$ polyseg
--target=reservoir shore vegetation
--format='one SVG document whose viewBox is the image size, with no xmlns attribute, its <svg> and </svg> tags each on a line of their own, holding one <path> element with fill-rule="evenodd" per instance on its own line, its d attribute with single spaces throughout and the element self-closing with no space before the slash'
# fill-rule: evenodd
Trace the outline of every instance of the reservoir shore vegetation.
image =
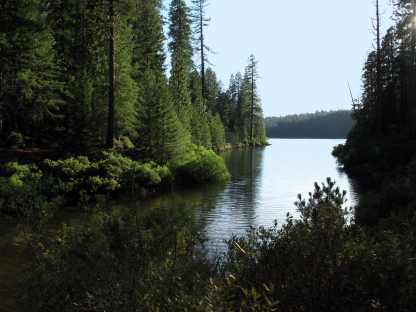
<svg viewBox="0 0 416 312">
<path fill-rule="evenodd" d="M 210 68 L 204 30 L 209 20 L 205 12 L 207 0 L 193 0 L 191 9 L 184 0 L 172 0 L 170 4 L 168 44 L 171 62 L 170 75 L 166 75 L 163 26 L 160 0 L 81 0 L 77 1 L 5 0 L 0 3 L 0 140 L 5 157 L 0 169 L 0 212 L 2 220 L 13 220 L 12 238 L 0 238 L 0 285 L 9 287 L 0 293 L 0 309 L 7 311 L 44 312 L 55 311 L 70 312 L 207 311 L 338 311 L 413 311 L 416 303 L 416 219 L 414 214 L 416 177 L 415 141 L 416 127 L 416 2 L 412 0 L 397 0 L 394 14 L 397 24 L 389 30 L 384 38 L 380 36 L 378 1 L 376 19 L 377 49 L 370 54 L 363 71 L 363 99 L 353 101 L 355 124 L 345 144 L 335 148 L 334 153 L 345 170 L 356 178 L 363 190 L 359 205 L 353 210 L 346 207 L 346 194 L 329 177 L 323 184 L 316 183 L 306 198 L 299 195 L 295 203 L 299 217 L 288 216 L 284 224 L 268 228 L 254 228 L 244 235 L 230 238 L 226 252 L 213 260 L 204 247 L 205 239 L 191 213 L 184 208 L 128 209 L 110 206 L 109 202 L 127 194 L 153 193 L 179 185 L 191 186 L 226 181 L 229 175 L 223 159 L 216 153 L 228 145 L 254 148 L 267 144 L 260 102 L 256 90 L 257 63 L 253 55 L 244 73 L 232 76 L 228 90 L 224 91 Z M 78 208 L 78 221 L 58 220 L 68 207 Z M 193 54 L 199 55 L 199 69 L 193 62 Z"/>
<path fill-rule="evenodd" d="M 0 211 L 9 215 L 21 214 L 27 207 L 18 202 L 26 197 L 15 194 L 39 195 L 44 199 L 73 204 L 80 200 L 88 204 L 98 195 L 159 190 L 175 184 L 189 185 L 227 180 L 228 174 L 223 160 L 216 152 L 235 147 L 267 145 L 260 100 L 257 90 L 257 62 L 253 54 L 244 72 L 232 76 L 228 90 L 223 89 L 214 72 L 209 66 L 209 50 L 204 37 L 208 19 L 206 15 L 206 1 L 195 1 L 189 8 L 185 1 L 172 1 L 169 8 L 167 37 L 164 33 L 161 0 L 55 1 L 23 0 L 19 1 L 3 1 L 1 5 L 0 126 L 1 195 Z M 170 62 L 168 75 L 165 63 L 168 51 Z"/>
</svg>

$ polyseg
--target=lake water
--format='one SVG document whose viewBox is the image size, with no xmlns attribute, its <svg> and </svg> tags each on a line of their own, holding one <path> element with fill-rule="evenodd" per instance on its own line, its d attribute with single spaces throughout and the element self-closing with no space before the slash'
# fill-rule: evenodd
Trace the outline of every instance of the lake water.
<svg viewBox="0 0 416 312">
<path fill-rule="evenodd" d="M 333 147 L 344 142 L 344 140 L 270 139 L 271 146 L 265 148 L 228 151 L 224 156 L 231 175 L 230 181 L 224 185 L 219 185 L 178 192 L 153 199 L 139 205 L 147 207 L 153 207 L 164 206 L 172 208 L 179 207 L 189 207 L 206 236 L 208 249 L 212 253 L 225 251 L 224 241 L 234 234 L 238 235 L 243 234 L 251 227 L 264 226 L 268 227 L 273 225 L 275 219 L 280 225 L 285 221 L 287 212 L 296 217 L 297 213 L 294 203 L 299 193 L 305 196 L 312 190 L 315 182 L 324 182 L 329 177 L 334 180 L 341 189 L 348 191 L 348 200 L 347 205 L 353 207 L 357 199 L 352 183 L 346 174 L 339 170 L 335 159 L 331 154 Z"/>
<path fill-rule="evenodd" d="M 294 205 L 298 193 L 306 195 L 313 190 L 313 182 L 324 182 L 328 176 L 335 180 L 341 188 L 348 191 L 348 204 L 353 207 L 356 199 L 352 183 L 345 174 L 338 170 L 335 159 L 331 155 L 332 148 L 344 140 L 290 140 L 274 139 L 269 141 L 272 145 L 266 148 L 238 150 L 229 151 L 223 155 L 232 177 L 225 185 L 213 185 L 189 190 L 177 191 L 144 201 L 132 202 L 108 203 L 122 208 L 139 209 L 151 209 L 163 206 L 170 209 L 185 208 L 194 218 L 207 238 L 207 247 L 210 255 L 215 256 L 226 250 L 225 240 L 230 238 L 234 234 L 239 235 L 243 234 L 252 227 L 263 226 L 272 226 L 276 219 L 281 225 L 285 220 L 287 212 L 295 216 L 297 212 Z M 15 311 L 15 294 L 18 288 L 18 276 L 25 261 L 25 257 L 14 243 L 18 229 L 13 227 L 5 227 L 0 227 L 0 296 L 0 311 Z M 85 217 L 77 215 L 70 218 L 77 222 Z"/>
</svg>

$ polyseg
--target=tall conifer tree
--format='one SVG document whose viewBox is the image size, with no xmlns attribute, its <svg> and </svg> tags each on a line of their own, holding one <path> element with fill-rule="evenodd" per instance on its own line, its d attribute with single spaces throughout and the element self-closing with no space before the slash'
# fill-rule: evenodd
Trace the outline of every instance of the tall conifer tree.
<svg viewBox="0 0 416 312">
<path fill-rule="evenodd" d="M 164 163 L 179 157 L 183 153 L 184 143 L 184 132 L 173 106 L 168 93 L 168 87 L 164 70 L 164 65 L 165 57 L 163 48 L 164 38 L 162 26 L 161 7 L 161 0 L 140 0 L 137 4 L 137 14 L 134 27 L 135 39 L 135 49 L 134 53 L 135 71 L 135 79 L 140 88 L 138 105 L 139 127 L 137 143 L 138 147 L 142 150 L 144 157 Z"/>
<path fill-rule="evenodd" d="M 173 104 L 180 119 L 184 126 L 189 129 L 190 125 L 191 94 L 190 93 L 190 75 L 193 63 L 192 58 L 193 53 L 191 39 L 192 34 L 191 29 L 190 11 L 184 0 L 172 0 L 170 7 L 169 16 L 170 23 L 169 26 L 169 33 L 170 39 L 169 46 L 169 50 L 171 54 L 171 70 L 170 81 L 169 81 Z"/>
<path fill-rule="evenodd" d="M 2 142 L 7 142 L 11 134 L 18 134 L 21 138 L 28 137 L 34 143 L 42 144 L 50 131 L 50 125 L 58 116 L 61 103 L 57 94 L 59 87 L 57 76 L 57 66 L 53 47 L 54 41 L 47 23 L 44 2 L 39 0 L 3 0 L 0 4 L 0 138 Z"/>
<path fill-rule="evenodd" d="M 193 6 L 193 11 L 195 44 L 196 49 L 200 54 L 200 66 L 201 88 L 201 93 L 204 104 L 207 98 L 206 87 L 206 65 L 208 62 L 207 56 L 211 49 L 207 46 L 205 38 L 205 29 L 208 25 L 210 19 L 206 17 L 206 8 L 208 4 L 208 0 L 192 0 Z"/>
</svg>

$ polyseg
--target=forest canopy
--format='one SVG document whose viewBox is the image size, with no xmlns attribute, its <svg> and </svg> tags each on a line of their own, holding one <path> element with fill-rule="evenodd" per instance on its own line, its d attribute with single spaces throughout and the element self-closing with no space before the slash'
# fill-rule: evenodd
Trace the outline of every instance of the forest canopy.
<svg viewBox="0 0 416 312">
<path fill-rule="evenodd" d="M 291 115 L 280 117 L 269 117 L 265 119 L 267 136 L 271 138 L 346 138 L 353 125 L 351 111 L 347 110 L 340 110 L 338 111 L 321 111 L 307 114 Z"/>
<path fill-rule="evenodd" d="M 172 0 L 168 9 L 168 33 L 164 33 L 164 14 L 161 0 L 81 0 L 77 1 L 5 0 L 0 5 L 0 148 L 38 148 L 82 153 L 104 147 L 112 147 L 117 140 L 129 141 L 139 150 L 143 158 L 165 163 L 181 157 L 190 143 L 218 150 L 229 144 L 257 145 L 266 143 L 260 99 L 257 90 L 257 62 L 254 56 L 250 57 L 244 73 L 233 76 L 229 90 L 223 89 L 208 61 L 209 49 L 206 44 L 205 33 L 209 18 L 206 14 L 207 0 L 195 0 L 189 8 L 185 0 Z M 170 56 L 170 75 L 166 71 L 165 61 Z M 165 52 L 165 42 L 169 48 Z"/>
</svg>

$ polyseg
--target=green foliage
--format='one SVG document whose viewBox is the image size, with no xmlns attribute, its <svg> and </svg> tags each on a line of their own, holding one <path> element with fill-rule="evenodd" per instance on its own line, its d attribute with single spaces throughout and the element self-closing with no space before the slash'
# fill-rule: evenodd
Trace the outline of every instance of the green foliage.
<svg viewBox="0 0 416 312">
<path fill-rule="evenodd" d="M 47 160 L 42 165 L 44 172 L 56 180 L 55 186 L 53 190 L 56 194 L 65 194 L 68 199 L 75 200 L 81 198 L 87 199 L 92 198 L 99 194 L 111 194 L 117 192 L 129 192 L 134 193 L 142 189 L 153 190 L 167 183 L 171 180 L 171 175 L 170 171 L 167 167 L 158 165 L 152 162 L 148 163 L 140 163 L 133 160 L 120 154 L 109 152 L 103 152 L 96 161 L 92 161 L 88 158 L 84 156 L 55 161 Z"/>
<path fill-rule="evenodd" d="M 173 105 L 177 113 L 180 120 L 186 129 L 190 130 L 191 91 L 189 87 L 192 64 L 191 26 L 190 13 L 188 8 L 184 0 L 173 0 L 170 5 L 169 18 L 170 22 L 169 27 L 169 37 L 170 35 L 169 49 L 171 53 L 171 73 L 169 83 L 172 97 Z"/>
<path fill-rule="evenodd" d="M 222 270 L 223 280 L 215 285 L 216 293 L 220 294 L 217 311 L 239 310 L 248 311 L 366 311 L 374 309 L 390 311 L 411 311 L 416 298 L 412 292 L 416 281 L 413 277 L 414 265 L 411 259 L 415 253 L 413 231 L 409 229 L 410 223 L 405 224 L 406 230 L 387 230 L 383 227 L 372 229 L 362 228 L 351 220 L 343 207 L 345 193 L 340 192 L 329 179 L 326 185 L 316 185 L 307 202 L 300 197 L 297 204 L 301 217 L 300 221 L 289 217 L 285 226 L 268 229 L 262 228 L 250 231 L 246 236 L 233 238 L 229 243 L 229 251 L 225 257 Z"/>
<path fill-rule="evenodd" d="M 355 120 L 355 125 L 349 135 L 346 144 L 337 148 L 334 152 L 342 166 L 363 185 L 363 200 L 356 211 L 359 222 L 376 223 L 391 215 L 413 215 L 416 202 L 412 191 L 416 185 L 408 169 L 415 156 L 416 114 L 415 105 L 416 93 L 415 89 L 416 75 L 414 57 L 416 49 L 415 5 L 413 1 L 407 0 L 399 0 L 393 10 L 395 25 L 386 31 L 385 35 L 381 37 L 376 49 L 370 52 L 364 65 L 362 78 L 363 82 L 363 93 L 360 99 L 353 99 L 353 116 Z"/>
<path fill-rule="evenodd" d="M 135 146 L 128 136 L 121 136 L 114 141 L 114 149 L 122 153 L 125 152 L 127 152 L 135 148 Z"/>
<path fill-rule="evenodd" d="M 59 87 L 56 70 L 57 65 L 53 48 L 54 41 L 49 28 L 43 8 L 42 1 L 34 0 L 10 1 L 2 1 L 0 8 L 0 38 L 0 48 L 1 52 L 0 59 L 0 71 L 3 75 L 0 79 L 0 96 L 1 100 L 0 111 L 0 118 L 5 121 L 0 129 L 0 138 L 5 141 L 12 132 L 32 137 L 39 144 L 43 143 L 41 135 L 46 135 L 50 129 L 48 122 L 52 122 L 54 116 L 57 112 L 60 104 L 57 94 Z"/>
<path fill-rule="evenodd" d="M 192 21 L 202 41 L 206 21 L 205 10 L 206 1 L 195 1 L 192 14 L 184 0 L 174 0 L 170 3 L 168 42 L 171 64 L 171 73 L 168 81 L 165 71 L 165 36 L 163 31 L 162 4 L 160 0 L 127 0 L 113 1 L 114 19 L 112 24 L 108 18 L 110 1 L 88 0 L 71 1 L 57 0 L 46 4 L 39 0 L 27 0 L 17 1 L 6 0 L 1 3 L 0 62 L 2 76 L 0 80 L 0 141 L 2 146 L 25 148 L 33 147 L 75 153 L 89 153 L 101 148 L 106 141 L 107 133 L 112 133 L 117 145 L 121 142 L 119 138 L 129 137 L 141 153 L 145 160 L 163 163 L 181 160 L 189 142 L 219 151 L 227 143 L 256 145 L 265 143 L 264 127 L 259 99 L 256 93 L 254 109 L 250 103 L 252 89 L 247 76 L 237 84 L 233 83 L 225 92 L 212 68 L 206 68 L 208 49 L 203 42 L 203 67 L 199 74 L 193 63 Z M 114 53 L 110 53 L 110 29 L 114 29 Z M 194 14 L 202 15 L 202 23 L 193 20 Z M 112 76 L 109 64 L 114 64 L 116 70 Z M 254 138 L 248 138 L 252 128 Z M 114 79 L 114 88 L 108 83 Z M 109 59 L 110 54 L 114 56 L 114 61 Z"/>
<path fill-rule="evenodd" d="M 169 167 L 159 165 L 153 162 L 141 163 L 113 152 L 103 152 L 94 160 L 84 156 L 73 157 L 61 160 L 45 160 L 37 166 L 33 165 L 23 165 L 16 163 L 9 163 L 0 168 L 0 212 L 23 220 L 33 218 L 33 223 L 44 215 L 45 221 L 55 208 L 63 208 L 69 205 L 77 205 L 83 208 L 96 201 L 99 195 L 115 196 L 121 193 L 140 194 L 144 191 L 153 192 L 170 185 L 174 179 Z"/>
<path fill-rule="evenodd" d="M 155 75 L 149 72 L 146 76 L 143 85 L 145 87 L 143 95 L 143 102 L 140 107 L 139 113 L 139 128 L 137 141 L 135 142 L 137 147 L 146 160 L 153 160 L 159 163 L 165 164 L 170 161 L 181 158 L 185 151 L 185 147 L 187 143 L 187 135 L 172 106 L 167 89 L 165 78 L 159 73 Z"/>
<path fill-rule="evenodd" d="M 11 132 L 6 141 L 6 145 L 15 148 L 21 148 L 25 147 L 25 141 L 23 135 L 20 133 L 15 132 Z"/>
<path fill-rule="evenodd" d="M 214 152 L 205 148 L 196 146 L 193 146 L 188 152 L 186 158 L 175 167 L 175 175 L 179 183 L 190 185 L 201 184 L 224 181 L 229 178 L 229 174 L 223 159 Z"/>
<path fill-rule="evenodd" d="M 224 148 L 226 143 L 225 132 L 224 126 L 218 114 L 211 116 L 210 117 L 210 128 L 212 145 L 213 149 L 218 151 L 223 149 Z"/>
<path fill-rule="evenodd" d="M 19 293 L 22 311 L 48 311 L 52 309 L 62 311 L 104 310 L 115 311 L 338 311 L 412 311 L 416 300 L 414 290 L 416 286 L 414 259 L 416 255 L 415 243 L 415 219 L 391 218 L 375 227 L 367 228 L 355 223 L 345 206 L 345 192 L 341 192 L 329 178 L 324 185 L 315 184 L 315 189 L 306 200 L 301 196 L 296 204 L 301 217 L 296 220 L 289 216 L 283 226 L 253 229 L 241 237 L 234 237 L 228 242 L 229 248 L 216 271 L 200 252 L 200 237 L 189 211 L 164 207 L 137 212 L 117 211 L 97 214 L 77 225 L 65 226 L 54 234 L 32 236 L 31 246 L 37 246 L 33 260 L 27 271 Z M 23 175 L 27 174 L 29 168 L 19 168 L 13 163 L 12 167 Z"/>
<path fill-rule="evenodd" d="M 206 281 L 210 273 L 210 268 L 195 248 L 200 239 L 188 214 L 182 210 L 158 209 L 139 214 L 115 212 L 97 215 L 81 226 L 64 226 L 52 239 L 42 238 L 36 242 L 39 248 L 36 252 L 37 256 L 30 269 L 21 295 L 22 311 L 46 311 L 50 310 L 69 311 L 97 310 L 114 311 L 197 311 L 206 289 Z"/>
<path fill-rule="evenodd" d="M 212 141 L 210 127 L 208 117 L 202 105 L 202 103 L 199 98 L 194 105 L 191 110 L 191 127 L 192 143 L 201 146 L 208 148 L 212 148 Z"/>
<path fill-rule="evenodd" d="M 47 185 L 41 171 L 35 165 L 23 165 L 13 162 L 0 167 L 1 176 L 0 177 L 0 214 L 16 217 L 22 221 L 29 222 L 34 225 L 40 225 L 48 220 L 58 204 L 59 199 L 57 198 L 53 201 L 48 198 L 46 194 L 47 190 Z"/>
<path fill-rule="evenodd" d="M 216 110 L 219 114 L 224 125 L 227 139 L 233 144 L 240 145 L 263 146 L 267 144 L 263 114 L 261 103 L 257 88 L 257 81 L 258 75 L 257 62 L 252 55 L 249 60 L 249 65 L 246 67 L 244 77 L 239 73 L 231 77 L 229 88 L 226 92 L 220 92 L 217 98 L 216 105 Z"/>
</svg>

